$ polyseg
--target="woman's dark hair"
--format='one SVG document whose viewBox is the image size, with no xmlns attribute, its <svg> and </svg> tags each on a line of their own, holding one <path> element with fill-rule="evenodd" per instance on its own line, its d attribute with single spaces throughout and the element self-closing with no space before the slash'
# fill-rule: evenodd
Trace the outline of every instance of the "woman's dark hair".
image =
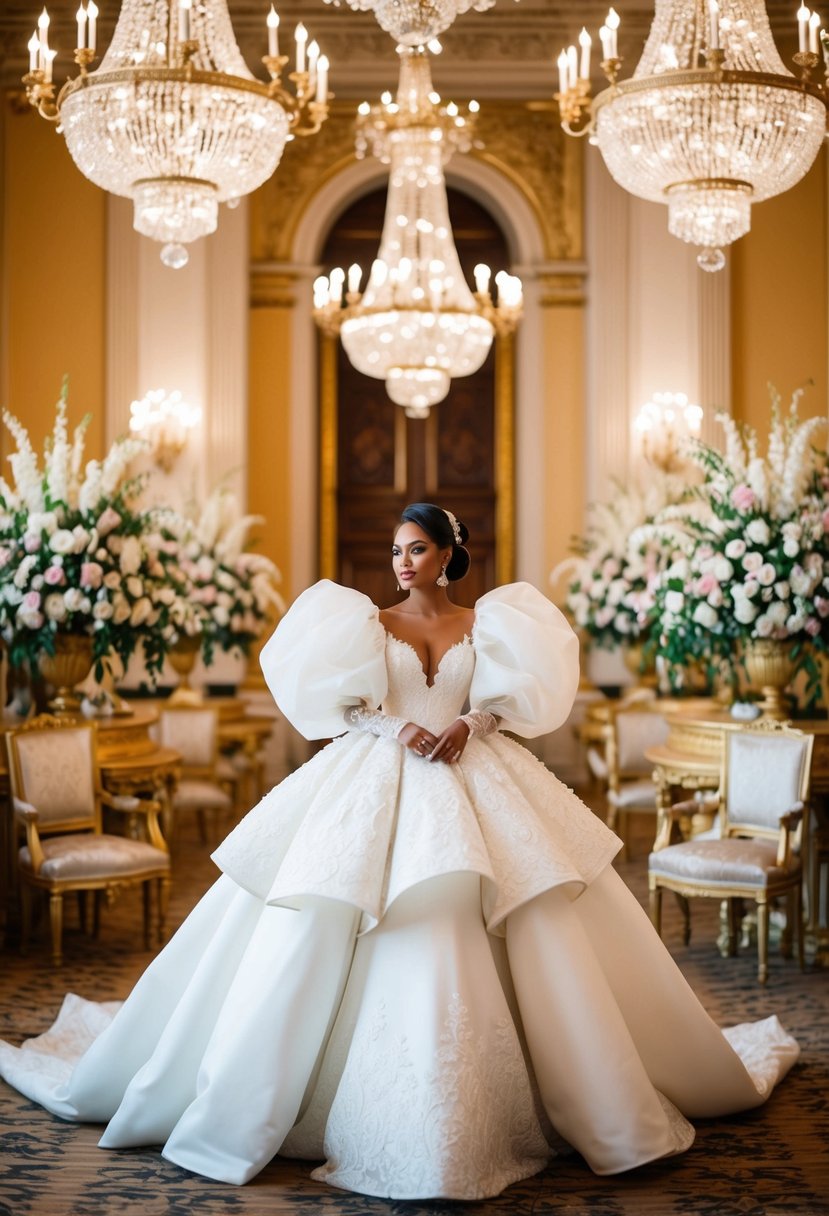
<svg viewBox="0 0 829 1216">
<path fill-rule="evenodd" d="M 469 535 L 467 527 L 462 521 L 455 519 L 461 543 L 456 542 L 452 521 L 446 511 L 436 505 L 427 503 L 415 503 L 407 506 L 403 511 L 400 518 L 401 524 L 408 522 L 415 524 L 435 543 L 441 548 L 452 547 L 452 554 L 445 571 L 447 579 L 454 582 L 463 578 L 468 572 L 471 560 L 468 550 L 464 547 Z"/>
</svg>

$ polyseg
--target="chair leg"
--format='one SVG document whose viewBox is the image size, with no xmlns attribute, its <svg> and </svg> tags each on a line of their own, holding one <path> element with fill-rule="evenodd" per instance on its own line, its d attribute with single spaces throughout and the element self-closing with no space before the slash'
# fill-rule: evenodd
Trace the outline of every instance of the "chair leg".
<svg viewBox="0 0 829 1216">
<path fill-rule="evenodd" d="M 805 929 L 805 923 L 803 893 L 802 880 L 793 893 L 794 915 L 794 929 L 796 936 L 798 965 L 801 972 L 805 969 L 804 943 Z"/>
<path fill-rule="evenodd" d="M 150 879 L 142 883 L 143 916 L 144 942 L 145 949 L 149 950 L 151 946 L 152 897 L 152 880 Z"/>
<path fill-rule="evenodd" d="M 691 939 L 691 919 L 690 904 L 688 898 L 676 891 L 675 896 L 683 921 L 683 945 L 688 946 Z"/>
<path fill-rule="evenodd" d="M 785 902 L 786 912 L 786 922 L 780 938 L 780 953 L 783 958 L 788 959 L 792 957 L 793 949 L 793 944 L 795 940 L 795 921 L 796 915 L 795 902 L 796 892 L 792 889 L 787 893 Z"/>
<path fill-rule="evenodd" d="M 158 939 L 159 943 L 164 940 L 171 882 L 170 877 L 163 877 L 158 880 L 159 884 L 158 891 Z"/>
<path fill-rule="evenodd" d="M 55 966 L 61 965 L 62 961 L 63 901 L 63 895 L 54 891 L 50 897 L 50 916 L 52 947 L 52 961 Z"/>
<path fill-rule="evenodd" d="M 663 889 L 658 884 L 650 886 L 649 895 L 649 909 L 651 921 L 658 935 L 661 937 L 662 890 Z"/>
<path fill-rule="evenodd" d="M 738 952 L 738 946 L 741 929 L 742 913 L 742 900 L 731 898 L 726 901 L 727 907 L 726 915 L 727 927 L 727 939 L 726 943 L 727 949 L 726 957 L 735 957 Z"/>
<path fill-rule="evenodd" d="M 21 937 L 20 948 L 23 955 L 27 954 L 31 935 L 32 921 L 32 904 L 34 892 L 27 882 L 21 881 Z"/>
<path fill-rule="evenodd" d="M 100 913 L 103 894 L 101 890 L 95 889 L 93 899 L 93 936 L 97 941 L 100 931 Z"/>
<path fill-rule="evenodd" d="M 87 893 L 84 889 L 76 893 L 77 897 L 79 920 L 80 927 L 83 933 L 87 933 Z"/>
<path fill-rule="evenodd" d="M 769 906 L 765 899 L 757 900 L 757 926 L 758 948 L 758 981 L 762 984 L 767 983 L 768 973 L 769 911 Z"/>
</svg>

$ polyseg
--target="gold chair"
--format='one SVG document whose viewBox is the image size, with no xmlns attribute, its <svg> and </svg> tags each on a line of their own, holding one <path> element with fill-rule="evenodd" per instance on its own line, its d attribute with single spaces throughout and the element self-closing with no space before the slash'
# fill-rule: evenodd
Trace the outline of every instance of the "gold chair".
<svg viewBox="0 0 829 1216">
<path fill-rule="evenodd" d="M 161 745 L 178 751 L 182 758 L 182 772 L 172 799 L 174 818 L 177 827 L 182 813 L 195 812 L 202 842 L 208 840 L 207 821 L 209 816 L 213 826 L 213 837 L 217 836 L 216 822 L 220 813 L 229 816 L 234 809 L 235 799 L 229 791 L 233 784 L 229 776 L 220 774 L 220 758 L 218 748 L 218 711 L 209 705 L 194 706 L 176 705 L 166 707 L 160 712 L 158 734 Z"/>
<path fill-rule="evenodd" d="M 78 892 L 82 922 L 85 922 L 85 893 L 94 891 L 94 933 L 98 934 L 101 893 L 110 901 L 121 886 L 143 886 L 145 945 L 150 948 L 153 884 L 158 890 L 158 940 L 162 939 L 170 884 L 170 857 L 158 823 L 159 803 L 130 796 L 113 796 L 102 788 L 92 724 L 43 715 L 6 735 L 13 807 L 16 823 L 26 830 L 26 844 L 18 850 L 18 864 L 22 903 L 22 948 L 26 948 L 31 930 L 33 890 L 44 890 L 49 896 L 53 963 L 62 963 L 63 897 L 68 892 Z M 102 832 L 102 806 L 132 816 L 142 812 L 146 823 L 148 842 Z"/>
<path fill-rule="evenodd" d="M 768 940 L 770 903 L 785 895 L 788 904 L 786 941 L 795 930 L 799 963 L 803 967 L 803 868 L 800 853 L 801 832 L 809 791 L 813 736 L 771 722 L 734 732 L 726 732 L 719 801 L 720 839 L 690 839 L 675 843 L 678 821 L 688 815 L 688 804 L 676 804 L 666 815 L 649 861 L 650 916 L 657 931 L 661 933 L 661 894 L 666 888 L 679 895 L 684 919 L 684 943 L 690 941 L 690 897 L 705 897 L 728 901 L 728 954 L 736 954 L 740 903 L 749 898 L 757 904 L 758 981 L 765 984 L 768 974 Z"/>
<path fill-rule="evenodd" d="M 670 729 L 657 701 L 652 698 L 623 703 L 614 708 L 610 716 L 606 755 L 608 775 L 607 779 L 608 827 L 617 831 L 623 841 L 623 855 L 630 858 L 629 829 L 628 817 L 632 814 L 647 814 L 655 819 L 657 807 L 655 786 L 652 777 L 653 767 L 644 754 L 649 748 L 660 745 L 666 741 Z"/>
</svg>

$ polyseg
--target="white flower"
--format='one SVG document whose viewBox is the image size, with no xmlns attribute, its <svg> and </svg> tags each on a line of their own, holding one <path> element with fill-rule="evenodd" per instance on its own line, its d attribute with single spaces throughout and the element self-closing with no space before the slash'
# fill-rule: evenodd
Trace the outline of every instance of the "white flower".
<svg viewBox="0 0 829 1216">
<path fill-rule="evenodd" d="M 795 558 L 798 554 L 800 550 L 800 545 L 798 541 L 792 537 L 788 537 L 784 540 L 783 547 L 783 551 L 786 556 L 790 558 Z"/>
<path fill-rule="evenodd" d="M 766 616 L 778 627 L 785 625 L 787 618 L 790 614 L 788 605 L 785 604 L 778 600 L 771 604 L 766 612 Z"/>
<path fill-rule="evenodd" d="M 631 623 L 629 618 L 622 613 L 618 613 L 615 617 L 613 623 L 614 629 L 619 633 L 624 635 L 629 633 L 631 629 Z"/>
<path fill-rule="evenodd" d="M 111 619 L 113 615 L 113 607 L 111 603 L 106 600 L 100 600 L 94 605 L 92 614 L 94 619 L 98 621 L 105 621 Z"/>
<path fill-rule="evenodd" d="M 759 590 L 759 583 L 753 579 L 749 579 L 742 585 L 742 591 L 746 598 L 751 599 L 755 597 Z"/>
<path fill-rule="evenodd" d="M 133 599 L 138 599 L 144 594 L 144 585 L 142 580 L 136 575 L 130 575 L 125 582 L 126 590 Z"/>
<path fill-rule="evenodd" d="M 227 625 L 229 621 L 229 613 L 225 608 L 220 605 L 216 605 L 213 610 L 213 616 L 216 623 L 219 627 L 223 627 Z M 610 609 L 611 617 L 603 623 L 608 624 L 613 615 L 612 609 Z"/>
<path fill-rule="evenodd" d="M 766 614 L 757 618 L 755 622 L 755 631 L 758 637 L 764 638 L 772 635 L 775 627 L 773 622 Z"/>
<path fill-rule="evenodd" d="M 131 607 L 125 596 L 121 593 L 117 593 L 113 600 L 113 611 L 112 620 L 115 625 L 120 625 L 130 619 L 131 611 Z"/>
<path fill-rule="evenodd" d="M 707 601 L 712 607 L 717 608 L 721 606 L 723 602 L 723 594 L 721 586 L 715 586 L 707 596 Z"/>
<path fill-rule="evenodd" d="M 75 537 L 71 531 L 64 529 L 57 529 L 51 536 L 49 540 L 49 547 L 55 553 L 63 555 L 75 552 Z"/>
<path fill-rule="evenodd" d="M 753 543 L 764 546 L 768 544 L 770 540 L 770 531 L 768 525 L 764 519 L 760 518 L 755 518 L 750 521 L 745 530 L 748 537 Z"/>
<path fill-rule="evenodd" d="M 786 581 L 782 581 L 775 583 L 774 588 L 775 594 L 782 600 L 790 598 L 790 584 Z"/>
<path fill-rule="evenodd" d="M 742 558 L 746 551 L 746 542 L 741 538 L 734 538 L 726 544 L 724 552 L 726 557 L 735 560 Z"/>
<path fill-rule="evenodd" d="M 685 597 L 683 593 L 675 590 L 670 590 L 666 593 L 665 602 L 665 606 L 668 612 L 673 614 L 677 614 L 681 612 L 684 606 L 685 601 Z"/>
<path fill-rule="evenodd" d="M 130 617 L 130 623 L 131 627 L 137 627 L 145 623 L 148 619 L 152 611 L 152 604 L 148 597 L 143 597 L 136 602 L 132 609 Z"/>
<path fill-rule="evenodd" d="M 813 582 L 812 577 L 805 572 L 801 567 L 796 566 L 792 570 L 789 578 L 791 589 L 794 594 L 802 596 L 810 594 L 813 586 Z"/>
<path fill-rule="evenodd" d="M 757 571 L 763 564 L 763 559 L 762 555 L 756 552 L 748 552 L 742 560 L 742 567 L 746 572 L 753 573 Z"/>
<path fill-rule="evenodd" d="M 65 620 L 67 613 L 67 608 L 63 593 L 51 593 L 46 598 L 44 604 L 44 610 L 47 618 L 59 622 Z"/>
<path fill-rule="evenodd" d="M 25 557 L 21 560 L 13 576 L 13 582 L 16 587 L 21 589 L 25 587 L 28 583 L 30 575 L 37 564 L 37 556 L 33 554 Z"/>
<path fill-rule="evenodd" d="M 727 582 L 733 577 L 734 569 L 730 561 L 726 558 L 718 555 L 713 562 L 711 571 L 719 583 Z"/>
<path fill-rule="evenodd" d="M 31 512 L 27 517 L 25 530 L 27 534 L 39 535 L 45 531 L 49 536 L 57 529 L 57 518 L 55 512 L 51 511 L 49 512 Z"/>
<path fill-rule="evenodd" d="M 774 566 L 770 563 L 764 563 L 756 573 L 756 578 L 762 587 L 769 587 L 774 584 L 777 578 L 777 572 Z"/>
<path fill-rule="evenodd" d="M 103 580 L 104 586 L 110 590 L 119 590 L 122 583 L 122 576 L 117 570 L 110 570 L 104 575 Z"/>
<path fill-rule="evenodd" d="M 785 622 L 786 629 L 789 634 L 793 635 L 803 630 L 807 618 L 804 613 L 794 613 L 787 618 Z"/>
<path fill-rule="evenodd" d="M 72 612 L 76 612 L 80 610 L 83 604 L 85 598 L 83 592 L 78 588 L 70 588 L 62 594 L 67 609 Z"/>
<path fill-rule="evenodd" d="M 693 614 L 693 620 L 705 628 L 712 629 L 718 622 L 718 615 L 714 609 L 708 603 L 702 602 L 695 607 Z"/>
<path fill-rule="evenodd" d="M 735 616 L 738 622 L 742 624 L 751 624 L 756 618 L 758 614 L 758 608 L 749 600 L 745 599 L 741 599 L 735 602 Z"/>
<path fill-rule="evenodd" d="M 123 539 L 123 545 L 121 549 L 119 562 L 122 573 L 129 575 L 137 574 L 140 568 L 142 555 L 140 540 L 134 536 L 128 536 Z"/>
</svg>

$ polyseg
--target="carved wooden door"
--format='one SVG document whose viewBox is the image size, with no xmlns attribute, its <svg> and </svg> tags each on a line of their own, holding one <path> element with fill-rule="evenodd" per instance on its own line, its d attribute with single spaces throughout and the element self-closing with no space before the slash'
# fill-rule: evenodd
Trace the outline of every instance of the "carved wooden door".
<svg viewBox="0 0 829 1216">
<path fill-rule="evenodd" d="M 476 374 L 453 380 L 447 398 L 432 409 L 427 420 L 410 419 L 386 395 L 384 384 L 355 371 L 338 342 L 335 415 L 329 424 L 336 428 L 336 456 L 331 451 L 330 436 L 320 436 L 336 469 L 336 540 L 332 546 L 335 569 L 329 572 L 339 581 L 363 591 L 383 607 L 399 597 L 391 568 L 391 541 L 401 511 L 408 502 L 427 501 L 452 510 L 469 527 L 472 564 L 469 575 L 450 589 L 454 600 L 468 606 L 496 583 L 496 517 L 497 501 L 494 350 Z M 385 188 L 362 197 L 343 214 L 330 235 L 321 259 L 327 274 L 334 265 L 361 264 L 365 277 L 378 248 L 385 206 Z M 467 281 L 471 283 L 474 264 L 484 261 L 496 271 L 508 265 L 506 242 L 494 219 L 469 196 L 449 188 L 449 212 L 459 256 Z"/>
</svg>

